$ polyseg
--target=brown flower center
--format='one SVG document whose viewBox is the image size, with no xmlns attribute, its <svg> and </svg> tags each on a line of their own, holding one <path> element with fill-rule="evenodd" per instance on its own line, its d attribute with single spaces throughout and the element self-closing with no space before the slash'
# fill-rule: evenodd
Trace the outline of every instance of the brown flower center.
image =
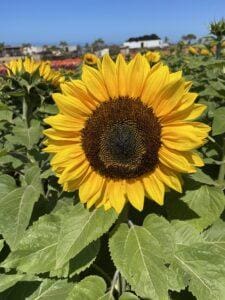
<svg viewBox="0 0 225 300">
<path fill-rule="evenodd" d="M 124 179 L 135 178 L 154 170 L 159 161 L 158 157 L 158 153 L 161 143 L 161 126 L 157 118 L 154 114 L 152 108 L 147 107 L 140 99 L 131 99 L 127 97 L 116 99 L 111 99 L 101 104 L 93 113 L 86 122 L 85 127 L 82 131 L 82 146 L 89 162 L 95 171 L 108 178 L 119 179 Z"/>
</svg>

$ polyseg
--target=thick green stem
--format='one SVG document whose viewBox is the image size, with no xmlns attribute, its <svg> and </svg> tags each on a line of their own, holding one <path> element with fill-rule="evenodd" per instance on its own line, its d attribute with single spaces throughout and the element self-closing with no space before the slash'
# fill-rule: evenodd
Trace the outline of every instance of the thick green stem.
<svg viewBox="0 0 225 300">
<path fill-rule="evenodd" d="M 30 122 L 32 118 L 32 112 L 29 106 L 29 96 L 25 96 L 23 99 L 23 105 L 22 110 L 23 108 L 22 117 L 25 122 L 26 122 L 28 128 L 29 126 L 30 128 Z"/>
<path fill-rule="evenodd" d="M 23 120 L 27 121 L 28 108 L 26 99 L 24 96 L 23 101 L 23 106 L 22 110 L 23 108 L 22 116 Z"/>
<path fill-rule="evenodd" d="M 224 185 L 225 171 L 225 136 L 223 139 L 223 144 L 222 148 L 223 146 L 222 162 L 220 166 L 218 178 L 218 183 L 222 186 Z"/>
<path fill-rule="evenodd" d="M 221 55 L 222 44 L 221 41 L 218 41 L 217 45 L 216 46 L 216 59 L 220 59 Z"/>
</svg>

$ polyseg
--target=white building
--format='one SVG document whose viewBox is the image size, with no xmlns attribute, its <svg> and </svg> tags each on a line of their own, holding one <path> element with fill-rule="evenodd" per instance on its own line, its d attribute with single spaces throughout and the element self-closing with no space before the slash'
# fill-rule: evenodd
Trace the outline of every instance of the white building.
<svg viewBox="0 0 225 300">
<path fill-rule="evenodd" d="M 27 47 L 24 47 L 23 50 L 23 54 L 25 55 L 29 55 L 38 54 L 44 51 L 44 47 L 42 46 L 31 46 Z"/>
<path fill-rule="evenodd" d="M 169 46 L 168 44 L 163 42 L 160 38 L 153 34 L 151 35 L 147 35 L 135 38 L 131 38 L 127 40 L 129 41 L 124 42 L 123 45 L 125 47 L 129 47 L 129 49 L 139 49 L 146 48 L 150 49 L 159 48 L 164 48 Z"/>
<path fill-rule="evenodd" d="M 76 52 L 77 50 L 77 45 L 69 45 L 68 47 L 67 45 L 68 52 Z"/>
<path fill-rule="evenodd" d="M 96 55 L 100 57 L 104 56 L 105 54 L 109 54 L 109 48 L 105 48 L 100 50 L 99 50 L 95 52 Z"/>
</svg>

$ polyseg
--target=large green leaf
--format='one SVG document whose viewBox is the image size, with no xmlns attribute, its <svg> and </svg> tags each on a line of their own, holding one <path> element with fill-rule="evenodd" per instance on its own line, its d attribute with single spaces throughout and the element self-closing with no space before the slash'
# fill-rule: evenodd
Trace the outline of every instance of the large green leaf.
<svg viewBox="0 0 225 300">
<path fill-rule="evenodd" d="M 212 225 L 209 229 L 203 232 L 202 236 L 204 239 L 204 243 L 211 245 L 213 245 L 219 252 L 219 253 L 225 257 L 225 222 L 224 222 L 220 219 Z"/>
<path fill-rule="evenodd" d="M 45 279 L 40 285 L 39 287 L 33 294 L 26 298 L 28 300 L 66 300 L 73 287 L 73 283 L 69 283 L 65 280 L 55 280 Z"/>
<path fill-rule="evenodd" d="M 35 190 L 36 192 L 40 194 L 43 193 L 43 189 L 42 184 L 40 177 L 40 168 L 37 166 L 32 166 L 27 169 L 25 173 L 25 180 L 26 184 L 32 186 Z"/>
<path fill-rule="evenodd" d="M 13 286 L 18 282 L 22 280 L 32 280 L 32 278 L 31 277 L 26 275 L 27 274 L 0 274 L 0 293 Z"/>
<path fill-rule="evenodd" d="M 9 110 L 0 110 L 0 121 L 4 121 L 3 120 L 5 121 L 12 122 L 13 112 Z"/>
<path fill-rule="evenodd" d="M 138 300 L 141 298 L 139 298 L 135 295 L 131 293 L 127 292 L 123 293 L 120 297 L 119 300 Z"/>
<path fill-rule="evenodd" d="M 200 183 L 203 183 L 204 184 L 216 186 L 217 184 L 211 177 L 206 174 L 200 169 L 198 168 L 196 173 L 190 174 L 189 176 L 194 180 Z"/>
<path fill-rule="evenodd" d="M 57 242 L 57 236 L 60 229 L 60 225 L 59 218 L 54 215 L 45 215 L 32 225 L 25 233 L 23 238 L 20 242 L 16 250 L 10 253 L 8 257 L 2 264 L 3 267 L 8 268 L 16 268 L 21 271 L 31 273 L 31 274 L 47 272 L 53 268 L 55 259 L 55 254 Z"/>
<path fill-rule="evenodd" d="M 217 109 L 216 109 L 214 113 L 213 125 L 212 126 L 213 135 L 215 136 L 221 134 L 225 132 L 225 107 L 221 107 Z"/>
<path fill-rule="evenodd" d="M 0 205 L 0 231 L 9 245 L 11 249 L 15 248 L 22 237 L 29 223 L 30 218 L 33 208 L 34 203 L 38 200 L 39 196 L 35 189 L 32 185 L 28 185 L 24 187 L 19 188 L 15 188 L 15 184 L 13 179 L 8 176 L 1 176 L 0 180 L 0 184 L 2 188 L 0 194 L 1 192 Z"/>
<path fill-rule="evenodd" d="M 185 194 L 181 199 L 183 201 L 200 217 L 189 221 L 198 228 L 203 229 L 210 225 L 219 218 L 224 209 L 225 205 L 225 197 L 223 191 L 219 188 L 207 185 L 203 185 L 198 187 L 194 190 L 188 190 Z"/>
<path fill-rule="evenodd" d="M 4 196 L 8 194 L 8 193 L 12 191 L 16 188 L 16 184 L 14 179 L 11 176 L 7 175 L 0 175 L 0 199 Z"/>
<path fill-rule="evenodd" d="M 4 240 L 2 238 L 0 241 L 0 253 L 3 248 L 4 246 Z"/>
<path fill-rule="evenodd" d="M 155 215 L 147 216 L 143 226 L 131 225 L 130 229 L 126 224 L 120 225 L 118 229 L 111 238 L 109 243 L 111 256 L 116 267 L 126 279 L 133 289 L 139 296 L 159 300 L 168 299 L 167 270 L 164 264 L 172 259 L 174 249 L 173 242 L 173 233 L 168 222 L 164 219 Z"/>
<path fill-rule="evenodd" d="M 111 291 L 108 292 L 99 298 L 97 299 L 100 300 L 115 300 L 114 296 L 113 296 Z"/>
<path fill-rule="evenodd" d="M 95 240 L 105 233 L 112 225 L 116 221 L 117 215 L 113 209 L 106 212 L 101 208 L 90 211 L 84 208 L 82 204 L 77 204 L 76 206 L 68 208 L 64 215 L 61 219 L 61 223 L 59 235 L 58 240 L 56 259 L 56 267 L 59 268 L 69 261 L 68 260 L 76 255 L 85 247 L 91 242 Z"/>
<path fill-rule="evenodd" d="M 25 122 L 21 120 L 17 120 L 15 126 L 12 131 L 13 135 L 7 135 L 6 137 L 8 141 L 14 144 L 23 145 L 28 149 L 32 149 L 33 145 L 37 144 L 40 138 L 41 132 L 41 127 L 39 122 L 35 120 L 32 122 L 30 127 L 27 127 L 26 123 Z"/>
<path fill-rule="evenodd" d="M 86 247 L 78 254 L 69 261 L 65 266 L 61 268 L 50 272 L 50 276 L 55 277 L 72 277 L 75 275 L 80 273 L 90 266 L 95 260 L 100 248 L 100 241 L 98 240 L 93 242 Z M 53 261 L 53 268 L 55 268 L 55 261 Z"/>
<path fill-rule="evenodd" d="M 22 274 L 10 275 L 0 274 L 0 293 L 12 286 L 17 282 L 23 278 L 25 276 Z"/>
<path fill-rule="evenodd" d="M 208 233 L 207 233 L 202 236 L 198 236 L 196 230 L 191 225 L 184 222 L 174 223 L 176 234 L 176 246 L 174 256 L 174 260 L 170 266 L 174 273 L 179 279 L 181 281 L 183 280 L 184 285 L 188 285 L 190 290 L 198 300 L 223 299 L 225 288 L 224 284 L 225 280 L 225 255 L 224 248 L 218 248 L 218 234 L 214 241 L 213 234 L 214 229 Z M 221 236 L 221 231 L 225 229 L 220 223 L 220 238 Z M 224 234 L 222 234 L 222 238 L 224 241 Z"/>
<path fill-rule="evenodd" d="M 65 202 L 58 202 L 60 203 L 54 212 L 48 215 L 43 216 L 26 231 L 16 250 L 11 253 L 7 259 L 3 262 L 2 266 L 8 268 L 16 268 L 21 271 L 28 272 L 32 274 L 37 273 L 43 273 L 49 271 L 54 275 L 61 277 L 77 274 L 89 266 L 94 260 L 98 252 L 98 242 L 94 243 L 92 242 L 105 232 L 104 231 L 100 232 L 100 229 L 96 231 L 99 235 L 88 235 L 83 237 L 84 240 L 77 240 L 81 242 L 77 247 L 79 251 L 71 253 L 72 260 L 69 263 L 70 257 L 59 268 L 56 262 L 59 254 L 57 253 L 59 243 L 62 243 L 61 239 L 62 227 L 64 231 L 67 226 L 74 225 L 70 223 L 66 223 L 66 219 L 69 218 L 73 219 L 71 215 L 75 212 L 83 213 L 87 216 L 92 213 L 79 204 L 74 206 Z M 110 213 L 108 213 L 109 219 L 107 223 L 105 215 L 99 215 L 97 220 L 100 224 L 104 221 L 110 226 Z M 73 218 L 79 218 L 79 215 L 75 214 Z M 104 226 L 100 225 L 102 229 L 107 230 Z M 90 232 L 85 231 L 87 235 Z M 111 222 L 113 221 L 111 214 Z M 97 227 L 98 223 L 94 225 Z M 72 229 L 69 227 L 68 231 Z"/>
<path fill-rule="evenodd" d="M 88 277 L 87 277 L 77 284 L 75 284 L 72 290 L 66 299 L 67 300 L 76 300 L 80 299 L 91 300 L 99 300 L 104 294 L 106 289 L 106 285 L 104 281 L 101 277 L 95 276 L 90 276 Z"/>
</svg>

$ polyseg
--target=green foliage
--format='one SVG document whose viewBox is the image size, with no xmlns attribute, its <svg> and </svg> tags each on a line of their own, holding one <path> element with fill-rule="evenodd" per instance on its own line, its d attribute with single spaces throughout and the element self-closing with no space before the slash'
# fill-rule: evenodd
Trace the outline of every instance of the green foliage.
<svg viewBox="0 0 225 300">
<path fill-rule="evenodd" d="M 214 113 L 214 117 L 212 127 L 213 132 L 213 136 L 219 135 L 225 133 L 225 107 L 221 107 L 217 109 L 216 109 Z"/>
<path fill-rule="evenodd" d="M 38 121 L 34 120 L 29 128 L 25 122 L 25 121 L 20 120 L 16 120 L 15 125 L 12 130 L 12 135 L 7 135 L 6 138 L 10 143 L 17 145 L 21 145 L 25 146 L 28 150 L 32 149 L 33 145 L 37 143 L 38 143 L 39 139 L 40 139 L 41 131 L 40 123 Z"/>
<path fill-rule="evenodd" d="M 110 240 L 110 250 L 112 258 L 117 268 L 129 283 L 138 295 L 144 298 L 163 299 L 168 299 L 168 286 L 166 285 L 167 277 L 165 264 L 166 262 L 165 258 L 168 257 L 168 260 L 172 256 L 173 248 L 169 223 L 164 219 L 155 215 L 152 215 L 147 217 L 142 227 L 130 224 L 130 229 L 127 225 L 122 224 Z"/>
<path fill-rule="evenodd" d="M 76 192 L 72 193 L 64 193 L 49 165 L 50 155 L 42 152 L 44 138 L 42 132 L 45 127 L 43 120 L 46 116 L 56 114 L 58 110 L 51 97 L 51 93 L 58 90 L 34 74 L 0 79 L 0 265 L 0 299 L 31 300 L 35 299 L 42 300 L 56 299 L 65 300 L 126 300 L 143 299 L 160 300 L 173 299 L 223 300 L 225 292 L 225 210 L 224 182 L 225 164 L 225 86 L 224 59 L 217 60 L 212 57 L 192 56 L 183 54 L 181 50 L 186 46 L 181 43 L 176 55 L 163 57 L 173 72 L 182 69 L 186 79 L 193 82 L 192 91 L 199 93 L 198 102 L 206 105 L 207 109 L 201 119 L 212 127 L 209 141 L 198 151 L 206 165 L 195 173 L 183 176 L 183 194 L 167 191 L 165 206 L 159 207 L 151 201 L 146 201 L 144 212 L 140 213 L 129 207 L 118 217 L 113 209 L 106 212 L 102 209 L 89 210 L 80 203 Z M 79 78 L 80 71 L 72 76 Z"/>
<path fill-rule="evenodd" d="M 188 205 L 190 209 L 194 211 L 200 218 L 194 219 L 193 218 L 190 222 L 199 229 L 203 229 L 210 225 L 219 218 L 225 207 L 225 197 L 223 192 L 220 188 L 206 185 L 202 185 L 200 186 L 196 186 L 196 188 L 192 190 L 188 190 L 184 196 L 180 199 Z"/>
</svg>

